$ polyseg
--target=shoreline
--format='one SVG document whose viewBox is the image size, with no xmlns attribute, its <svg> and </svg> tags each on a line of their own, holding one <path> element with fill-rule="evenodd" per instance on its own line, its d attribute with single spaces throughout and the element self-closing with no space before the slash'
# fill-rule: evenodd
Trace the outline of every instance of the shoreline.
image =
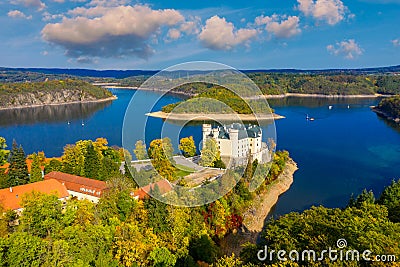
<svg viewBox="0 0 400 267">
<path fill-rule="evenodd" d="M 59 103 L 39 104 L 35 104 L 19 106 L 9 107 L 0 107 L 0 111 L 3 110 L 23 109 L 26 108 L 34 108 L 48 106 L 57 106 L 61 105 L 78 104 L 97 103 L 112 101 L 117 99 L 117 96 L 113 95 L 113 96 L 106 98 L 93 100 L 75 101 Z"/>
<path fill-rule="evenodd" d="M 238 120 L 245 121 L 266 121 L 274 119 L 275 120 L 280 119 L 284 119 L 285 117 L 274 113 L 273 115 L 267 114 L 254 116 L 254 114 L 234 114 L 212 113 L 208 114 L 190 113 L 167 113 L 160 111 L 155 112 L 147 113 L 145 114 L 150 117 L 160 118 L 166 120 L 181 122 L 194 121 L 208 121 L 212 120 L 219 121 L 234 121 Z"/>
<path fill-rule="evenodd" d="M 391 97 L 392 95 L 373 94 L 369 95 L 332 95 L 316 94 L 312 94 L 292 93 L 284 93 L 286 94 L 276 95 L 264 95 L 251 97 L 250 99 L 259 99 L 263 98 L 267 99 L 286 98 L 286 97 L 313 98 L 329 98 L 333 99 L 348 98 L 370 98 L 387 97 Z"/>
<path fill-rule="evenodd" d="M 298 169 L 297 164 L 290 158 L 286 163 L 286 165 L 283 171 L 276 180 L 272 181 L 272 183 L 268 185 L 266 190 L 259 195 L 257 195 L 253 203 L 243 215 L 243 225 L 251 232 L 261 232 L 264 226 L 264 223 L 273 206 L 275 206 L 278 201 L 280 195 L 284 193 L 289 189 L 293 182 L 294 178 L 294 174 Z"/>
<path fill-rule="evenodd" d="M 376 113 L 379 117 L 380 116 L 389 121 L 391 121 L 397 124 L 400 124 L 400 118 L 396 118 L 379 109 L 375 106 L 371 106 L 372 111 Z"/>
<path fill-rule="evenodd" d="M 392 97 L 393 95 L 376 94 L 378 93 L 367 95 L 363 94 L 353 95 L 331 95 L 317 94 L 295 93 L 284 93 L 286 94 L 272 95 L 262 95 L 247 97 L 245 99 L 253 100 L 262 99 L 277 99 L 289 97 L 312 98 L 330 98 L 334 99 L 343 98 L 371 98 L 388 97 Z M 118 89 L 134 90 L 149 91 L 171 94 L 188 96 L 189 97 L 195 96 L 196 94 L 184 92 L 175 91 L 171 91 L 167 92 L 164 90 L 153 88 L 145 88 L 129 86 L 105 86 L 105 88 Z"/>
<path fill-rule="evenodd" d="M 264 227 L 265 222 L 271 210 L 279 200 L 279 196 L 286 192 L 292 184 L 294 179 L 294 173 L 298 170 L 297 163 L 290 158 L 287 162 L 283 171 L 276 180 L 267 186 L 267 189 L 260 194 L 256 196 L 252 204 L 243 214 L 243 225 L 242 229 L 239 229 L 237 233 L 231 233 L 223 239 L 222 250 L 228 255 L 235 253 L 235 255 L 239 255 L 243 245 L 248 242 L 256 243 L 258 238 Z"/>
</svg>

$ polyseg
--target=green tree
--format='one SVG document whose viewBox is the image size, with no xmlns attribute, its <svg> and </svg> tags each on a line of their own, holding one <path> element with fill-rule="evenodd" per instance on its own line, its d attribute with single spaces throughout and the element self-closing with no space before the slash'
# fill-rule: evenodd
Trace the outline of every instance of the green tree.
<svg viewBox="0 0 400 267">
<path fill-rule="evenodd" d="M 7 181 L 8 186 L 14 186 L 21 185 L 25 184 L 29 182 L 28 168 L 26 162 L 26 158 L 25 153 L 22 147 L 23 146 L 18 146 L 14 139 L 13 144 L 13 146 L 10 155 L 9 159 L 10 167 L 9 165 L 8 179 L 8 183 Z"/>
<path fill-rule="evenodd" d="M 40 164 L 40 160 L 38 154 L 34 153 L 33 152 L 31 159 L 32 157 L 32 160 L 30 176 L 29 182 L 31 183 L 36 182 L 43 180 L 42 174 L 42 170 Z"/>
<path fill-rule="evenodd" d="M 216 259 L 218 251 L 217 247 L 214 242 L 210 237 L 206 235 L 202 235 L 202 236 L 193 239 L 190 243 L 189 252 L 190 254 L 193 258 L 195 260 L 203 261 L 210 264 Z"/>
<path fill-rule="evenodd" d="M 49 195 L 33 191 L 22 196 L 22 206 L 24 210 L 20 219 L 22 223 L 22 227 L 28 232 L 40 237 L 45 237 L 49 235 L 54 232 L 62 226 L 60 223 L 62 218 L 62 203 L 58 199 L 57 195 Z"/>
<path fill-rule="evenodd" d="M 200 162 L 202 166 L 208 167 L 212 167 L 214 166 L 214 162 L 220 157 L 218 147 L 215 139 L 213 138 L 207 138 L 204 146 L 201 151 L 201 160 Z"/>
<path fill-rule="evenodd" d="M 12 234 L 8 240 L 7 252 L 6 257 L 7 266 L 17 267 L 22 266 L 42 266 L 45 255 L 47 251 L 47 242 L 38 237 L 26 232 L 17 232 Z"/>
<path fill-rule="evenodd" d="M 351 198 L 348 206 L 360 208 L 363 204 L 365 202 L 369 204 L 373 204 L 375 203 L 375 199 L 374 195 L 372 191 L 367 191 L 365 188 L 360 195 L 355 199 L 352 196 Z"/>
<path fill-rule="evenodd" d="M 146 150 L 146 146 L 142 140 L 138 140 L 135 144 L 135 146 L 134 153 L 138 161 L 139 160 L 143 160 L 148 158 L 147 152 Z"/>
<path fill-rule="evenodd" d="M 84 156 L 84 171 L 85 177 L 96 179 L 100 178 L 99 177 L 99 171 L 100 163 L 99 156 L 94 147 L 92 143 L 88 143 L 86 148 L 86 152 Z"/>
<path fill-rule="evenodd" d="M 156 247 L 152 252 L 151 250 L 149 257 L 153 264 L 152 266 L 157 267 L 170 267 L 175 266 L 176 260 L 176 256 L 170 252 L 167 248 L 163 247 Z"/>
<path fill-rule="evenodd" d="M 44 170 L 45 174 L 47 174 L 53 171 L 61 171 L 63 170 L 63 166 L 61 162 L 59 160 L 53 159 L 49 161 L 49 163 L 45 165 L 45 169 Z"/>
<path fill-rule="evenodd" d="M 397 181 L 397 182 L 393 180 L 391 184 L 387 187 L 384 190 L 378 200 L 377 203 L 385 206 L 388 208 L 389 218 L 391 221 L 396 222 L 400 222 L 400 180 Z"/>
<path fill-rule="evenodd" d="M 189 136 L 191 137 L 185 137 L 181 139 L 180 140 L 179 148 L 182 152 L 183 150 L 183 155 L 186 157 L 192 157 L 196 155 L 196 147 L 194 141 L 193 136 Z"/>
<path fill-rule="evenodd" d="M 0 166 L 6 163 L 10 152 L 9 150 L 6 150 L 7 146 L 6 141 L 6 139 L 2 137 L 0 137 Z"/>
<path fill-rule="evenodd" d="M 118 164 L 111 159 L 107 157 L 103 157 L 103 158 L 101 161 L 101 167 L 99 172 L 99 176 L 97 178 L 104 181 L 108 180 L 119 173 L 119 168 Z"/>
</svg>

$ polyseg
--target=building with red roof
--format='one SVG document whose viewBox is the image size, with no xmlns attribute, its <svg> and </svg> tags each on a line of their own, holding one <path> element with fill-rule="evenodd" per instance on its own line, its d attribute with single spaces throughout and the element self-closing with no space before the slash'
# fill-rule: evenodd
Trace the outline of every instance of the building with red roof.
<svg viewBox="0 0 400 267">
<path fill-rule="evenodd" d="M 69 193 L 66 187 L 56 180 L 54 179 L 49 179 L 47 180 L 18 186 L 2 189 L 0 191 L 0 205 L 2 205 L 4 209 L 9 210 L 13 210 L 18 212 L 22 212 L 21 202 L 24 194 L 34 192 L 32 191 L 48 194 L 54 194 L 63 202 L 69 197 Z"/>
<path fill-rule="evenodd" d="M 46 180 L 50 179 L 54 179 L 58 181 L 66 187 L 71 197 L 75 197 L 80 200 L 83 199 L 87 199 L 93 202 L 93 203 L 97 203 L 104 192 L 109 188 L 106 182 L 74 175 L 68 174 L 66 173 L 53 171 L 43 177 Z"/>
<path fill-rule="evenodd" d="M 149 195 L 149 193 L 153 190 L 155 190 L 156 186 L 157 186 L 161 195 L 164 195 L 173 190 L 173 187 L 169 181 L 165 179 L 159 181 L 140 188 L 131 193 L 132 197 L 136 198 L 137 199 L 143 199 L 151 197 Z"/>
</svg>

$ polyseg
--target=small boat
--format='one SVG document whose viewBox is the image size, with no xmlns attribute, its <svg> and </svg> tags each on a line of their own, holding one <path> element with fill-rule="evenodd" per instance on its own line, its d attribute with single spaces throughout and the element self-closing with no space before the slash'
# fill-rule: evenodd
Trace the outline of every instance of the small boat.
<svg viewBox="0 0 400 267">
<path fill-rule="evenodd" d="M 306 118 L 306 120 L 309 121 L 314 121 L 315 119 L 316 118 L 310 117 L 309 117 L 307 113 Z"/>
<path fill-rule="evenodd" d="M 67 124 L 70 125 L 70 121 L 68 121 Z"/>
<path fill-rule="evenodd" d="M 330 110 L 334 107 L 330 105 L 329 107 L 328 105 L 329 110 Z"/>
<path fill-rule="evenodd" d="M 347 107 L 349 110 L 350 106 L 350 105 L 348 105 Z"/>
</svg>

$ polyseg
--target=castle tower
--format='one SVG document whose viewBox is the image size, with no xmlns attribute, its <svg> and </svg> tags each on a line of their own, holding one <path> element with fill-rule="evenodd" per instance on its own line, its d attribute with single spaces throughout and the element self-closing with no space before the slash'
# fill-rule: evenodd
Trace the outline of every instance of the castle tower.
<svg viewBox="0 0 400 267">
<path fill-rule="evenodd" d="M 203 124 L 202 127 L 203 138 L 202 141 L 203 147 L 204 147 L 207 137 L 211 132 L 212 131 L 212 127 L 211 124 Z"/>
</svg>

